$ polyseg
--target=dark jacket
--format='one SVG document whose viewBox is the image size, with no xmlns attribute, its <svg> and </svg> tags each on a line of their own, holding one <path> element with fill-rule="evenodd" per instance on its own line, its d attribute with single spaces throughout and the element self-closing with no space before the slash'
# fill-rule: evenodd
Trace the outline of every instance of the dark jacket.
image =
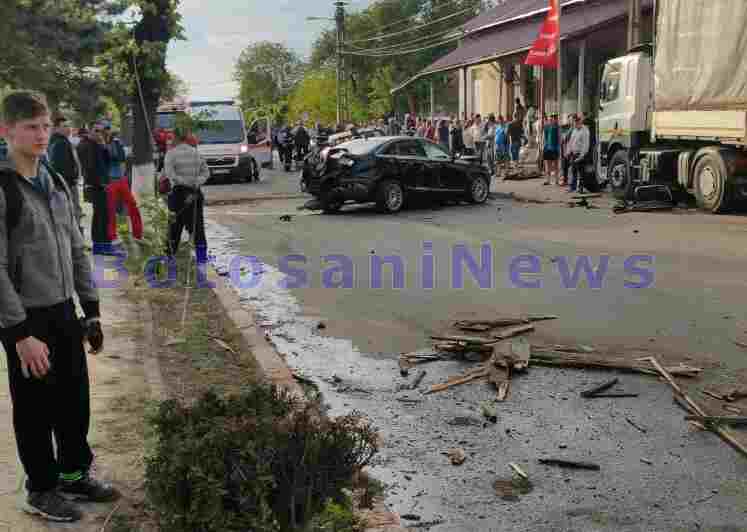
<svg viewBox="0 0 747 532">
<path fill-rule="evenodd" d="M 455 126 L 451 128 L 451 134 L 452 144 L 451 149 L 455 152 L 461 152 L 464 148 L 463 137 L 461 128 Z"/>
<path fill-rule="evenodd" d="M 38 172 L 45 175 L 50 188 L 46 196 L 16 171 L 12 158 L 0 165 L 0 179 L 15 180 L 22 199 L 18 224 L 11 228 L 6 227 L 7 206 L 4 193 L 0 191 L 0 325 L 4 339 L 14 342 L 35 334 L 31 324 L 27 319 L 27 309 L 50 307 L 72 299 L 76 293 L 87 318 L 99 316 L 98 293 L 94 283 L 91 262 L 85 251 L 85 244 L 78 228 L 71 199 L 71 193 L 63 179 L 54 179 L 41 164 Z"/>
<path fill-rule="evenodd" d="M 81 164 L 85 185 L 97 188 L 105 187 L 109 181 L 110 156 L 107 147 L 99 144 L 89 138 L 83 138 L 78 146 L 77 151 Z"/>
<path fill-rule="evenodd" d="M 63 176 L 70 187 L 77 185 L 79 174 L 78 167 L 74 156 L 72 143 L 63 135 L 59 133 L 55 133 L 51 136 L 48 151 L 48 155 L 49 161 L 53 169 Z"/>
<path fill-rule="evenodd" d="M 509 139 L 512 144 L 520 144 L 524 135 L 524 131 L 522 123 L 518 121 L 513 121 L 508 125 L 507 131 Z"/>
<path fill-rule="evenodd" d="M 448 148 L 449 142 L 449 126 L 445 124 L 438 127 L 438 139 L 439 143 L 446 145 Z"/>
</svg>

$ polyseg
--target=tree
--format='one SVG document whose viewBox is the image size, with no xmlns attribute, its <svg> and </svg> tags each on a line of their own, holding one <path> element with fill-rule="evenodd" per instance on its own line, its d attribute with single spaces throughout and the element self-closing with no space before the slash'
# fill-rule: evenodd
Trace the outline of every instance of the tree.
<svg viewBox="0 0 747 532">
<path fill-rule="evenodd" d="M 334 70 L 322 68 L 308 72 L 290 96 L 288 102 L 288 117 L 291 122 L 301 119 L 304 113 L 308 113 L 310 121 L 328 124 L 336 123 L 336 74 Z"/>
<path fill-rule="evenodd" d="M 234 78 L 240 85 L 240 99 L 243 105 L 248 108 L 254 108 L 277 102 L 289 94 L 303 77 L 306 66 L 297 54 L 289 49 L 283 44 L 266 41 L 261 41 L 250 45 L 241 52 L 235 66 Z"/>
<path fill-rule="evenodd" d="M 165 67 L 167 47 L 171 40 L 184 38 L 178 10 L 179 0 L 127 0 L 136 14 L 132 28 L 120 21 L 109 34 L 106 52 L 98 58 L 102 78 L 114 93 L 112 97 L 121 105 L 128 103 L 132 106 L 134 121 L 134 162 L 137 166 L 152 163 L 153 140 L 148 125 L 153 123 L 156 110 L 164 91 L 168 92 L 173 79 Z"/>
</svg>

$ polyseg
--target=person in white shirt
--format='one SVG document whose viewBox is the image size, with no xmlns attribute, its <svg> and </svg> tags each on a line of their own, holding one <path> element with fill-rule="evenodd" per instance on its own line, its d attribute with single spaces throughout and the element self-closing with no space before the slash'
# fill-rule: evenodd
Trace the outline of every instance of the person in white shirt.
<svg viewBox="0 0 747 532">
<path fill-rule="evenodd" d="M 584 123 L 584 117 L 583 113 L 579 113 L 575 119 L 575 125 L 568 144 L 568 151 L 572 166 L 572 174 L 570 182 L 569 191 L 576 192 L 579 182 L 579 174 L 581 173 L 582 167 L 586 162 L 590 153 L 590 133 L 588 128 Z"/>
<path fill-rule="evenodd" d="M 194 236 L 195 242 L 196 257 L 198 265 L 208 263 L 207 246 L 204 225 L 203 208 L 204 198 L 200 187 L 210 178 L 210 172 L 206 162 L 200 155 L 197 149 L 189 144 L 190 132 L 182 127 L 175 130 L 175 146 L 165 155 L 163 174 L 170 180 L 172 187 L 169 200 L 169 208 L 175 213 L 174 220 L 169 228 L 168 243 L 168 251 L 171 256 L 176 255 L 184 227 Z"/>
<path fill-rule="evenodd" d="M 475 155 L 475 146 L 476 148 L 474 133 L 472 120 L 471 120 L 464 124 L 464 127 L 462 131 L 463 137 L 463 141 L 465 154 L 470 155 Z"/>
</svg>

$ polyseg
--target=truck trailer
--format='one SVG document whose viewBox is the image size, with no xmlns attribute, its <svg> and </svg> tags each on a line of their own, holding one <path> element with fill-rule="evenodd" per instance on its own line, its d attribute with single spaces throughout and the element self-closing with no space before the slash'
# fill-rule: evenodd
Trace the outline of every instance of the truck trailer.
<svg viewBox="0 0 747 532">
<path fill-rule="evenodd" d="M 747 205 L 747 2 L 743 0 L 656 0 L 654 43 L 636 47 L 625 56 L 611 59 L 605 66 L 602 78 L 598 121 L 597 170 L 600 181 L 608 181 L 616 195 L 631 199 L 642 195 L 644 190 L 665 191 L 676 201 L 686 195 L 694 196 L 699 208 L 717 214 Z"/>
</svg>

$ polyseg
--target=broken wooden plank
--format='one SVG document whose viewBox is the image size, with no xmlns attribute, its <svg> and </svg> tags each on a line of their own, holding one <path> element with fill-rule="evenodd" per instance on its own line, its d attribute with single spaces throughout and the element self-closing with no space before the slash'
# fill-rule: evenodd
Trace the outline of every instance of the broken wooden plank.
<svg viewBox="0 0 747 532">
<path fill-rule="evenodd" d="M 584 369 L 592 369 L 613 370 L 654 375 L 659 375 L 656 371 L 640 364 L 633 363 L 624 359 L 602 358 L 597 358 L 585 355 L 570 355 L 563 353 L 555 353 L 539 352 L 533 351 L 531 364 L 536 365 Z M 667 368 L 670 374 L 683 377 L 696 377 L 701 370 L 700 368 L 695 368 L 682 365 Z"/>
<path fill-rule="evenodd" d="M 594 387 L 588 390 L 581 392 L 581 397 L 588 398 L 606 390 L 612 387 L 619 382 L 619 378 L 615 378 Z"/>
<path fill-rule="evenodd" d="M 531 356 L 531 344 L 524 338 L 519 338 L 511 341 L 511 349 L 514 362 L 513 370 L 522 371 L 528 369 Z"/>
<path fill-rule="evenodd" d="M 743 414 L 742 413 L 741 409 L 734 407 L 730 405 L 726 405 L 722 407 L 724 409 L 735 414 L 739 415 Z"/>
<path fill-rule="evenodd" d="M 473 381 L 478 379 L 483 378 L 488 376 L 488 371 L 483 368 L 480 372 L 468 375 L 449 381 L 445 383 L 433 385 L 429 390 L 425 392 L 426 395 L 443 391 L 453 387 Z"/>
<path fill-rule="evenodd" d="M 724 396 L 725 400 L 729 402 L 733 402 L 737 401 L 741 399 L 747 398 L 747 388 L 743 389 L 736 389 Z"/>
<path fill-rule="evenodd" d="M 691 414 L 696 414 L 701 417 L 707 417 L 705 411 L 690 398 L 686 395 L 679 385 L 675 382 L 673 378 L 655 357 L 645 357 L 638 360 L 646 360 L 650 362 L 675 391 L 675 396 L 684 400 L 689 410 L 691 410 Z M 738 440 L 729 430 L 719 426 L 709 426 L 710 430 L 716 433 L 726 442 L 742 454 L 747 457 L 747 447 Z M 694 421 L 690 423 L 698 423 Z"/>
<path fill-rule="evenodd" d="M 506 339 L 522 334 L 526 332 L 533 331 L 535 327 L 531 324 L 526 324 L 507 328 L 497 332 L 492 336 L 497 339 Z"/>
<path fill-rule="evenodd" d="M 566 468 L 578 469 L 591 470 L 599 471 L 601 469 L 599 465 L 593 463 L 574 461 L 559 459 L 550 458 L 552 459 L 539 459 L 539 462 L 545 465 L 549 465 L 561 467 Z"/>
<path fill-rule="evenodd" d="M 493 326 L 486 324 L 481 323 L 467 324 L 462 324 L 458 322 L 454 326 L 459 329 L 464 331 L 477 332 L 486 332 L 494 328 Z"/>
<path fill-rule="evenodd" d="M 718 424 L 722 424 L 732 426 L 743 426 L 747 425 L 747 417 L 737 416 L 707 416 L 703 417 L 699 416 L 689 415 L 685 416 L 685 420 L 692 421 L 697 421 L 703 424 L 711 423 Z"/>
<path fill-rule="evenodd" d="M 727 396 L 723 396 L 711 391 L 710 391 L 706 389 L 702 389 L 701 392 L 713 398 L 721 401 L 725 401 Z"/>
</svg>

